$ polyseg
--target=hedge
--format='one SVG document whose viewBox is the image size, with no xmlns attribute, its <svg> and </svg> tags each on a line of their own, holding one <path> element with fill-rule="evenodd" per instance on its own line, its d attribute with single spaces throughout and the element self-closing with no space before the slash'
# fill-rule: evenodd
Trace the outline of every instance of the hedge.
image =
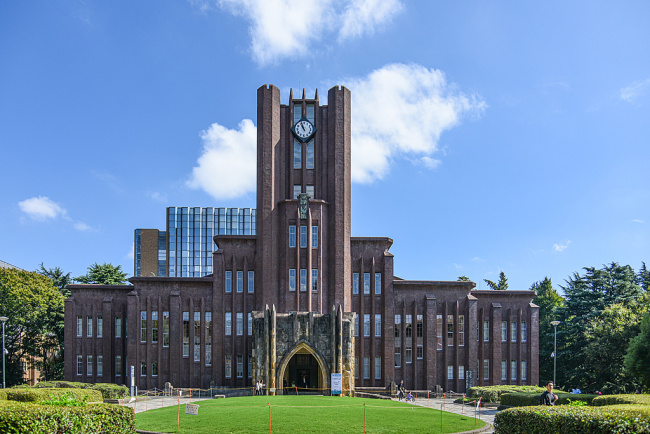
<svg viewBox="0 0 650 434">
<path fill-rule="evenodd" d="M 28 389 L 20 388 L 14 389 L 5 389 L 6 393 L 6 399 L 9 401 L 15 401 L 29 403 L 42 403 L 52 398 L 59 398 L 65 395 L 67 395 L 81 402 L 102 402 L 103 398 L 100 391 L 89 389 L 73 389 L 69 388 L 55 389 L 44 389 L 40 390 L 32 388 Z"/>
<path fill-rule="evenodd" d="M 98 404 L 79 407 L 68 407 L 31 404 L 6 401 L 0 403 L 0 433 L 30 433 L 103 434 L 135 434 L 135 414 L 132 408 L 107 404 Z"/>
<path fill-rule="evenodd" d="M 542 392 L 536 393 L 505 393 L 501 395 L 500 400 L 501 405 L 514 407 L 529 406 L 536 406 L 540 405 L 540 399 Z M 572 394 L 564 392 L 555 392 L 558 396 L 558 400 L 555 405 L 566 405 L 572 402 L 579 401 L 583 401 L 587 403 L 587 405 L 592 405 L 592 401 L 600 395 L 586 394 Z"/>
<path fill-rule="evenodd" d="M 621 404 L 635 404 L 650 405 L 650 395 L 644 394 L 623 394 L 619 395 L 602 395 L 598 396 L 593 400 L 591 405 L 596 406 L 601 406 Z"/>
<path fill-rule="evenodd" d="M 473 387 L 469 389 L 467 396 L 469 398 L 482 398 L 483 402 L 499 403 L 501 394 L 506 393 L 526 392 L 531 393 L 538 393 L 539 395 L 546 390 L 545 388 L 536 386 L 526 386 L 504 385 L 495 386 Z"/>
<path fill-rule="evenodd" d="M 631 408 L 637 406 L 619 406 L 627 408 L 601 407 L 539 406 L 535 407 L 523 407 L 507 409 L 496 414 L 494 425 L 496 434 L 537 434 L 560 433 L 593 434 L 627 434 L 650 433 L 650 418 L 641 411 Z"/>
<path fill-rule="evenodd" d="M 126 396 L 130 396 L 129 388 L 125 386 L 121 386 L 110 383 L 94 383 L 96 384 L 88 383 L 75 382 L 57 381 L 48 381 L 46 382 L 40 382 L 31 388 L 43 389 L 44 388 L 68 388 L 91 389 L 100 391 L 104 399 L 120 399 Z"/>
</svg>

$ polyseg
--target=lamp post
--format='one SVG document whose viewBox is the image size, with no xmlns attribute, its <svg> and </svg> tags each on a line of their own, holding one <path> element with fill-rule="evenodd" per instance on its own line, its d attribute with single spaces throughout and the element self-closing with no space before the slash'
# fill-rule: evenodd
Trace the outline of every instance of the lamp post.
<svg viewBox="0 0 650 434">
<path fill-rule="evenodd" d="M 2 316 L 1 315 L 0 320 L 2 323 L 2 369 L 3 373 L 2 382 L 2 387 L 4 390 L 5 386 L 5 333 L 5 323 L 8 319 L 8 317 Z"/>
<path fill-rule="evenodd" d="M 553 355 L 554 361 L 554 372 L 553 381 L 554 387 L 556 384 L 556 370 L 557 350 L 557 326 L 559 325 L 560 321 L 555 320 L 557 321 L 551 321 L 551 323 L 554 327 L 554 351 Z"/>
</svg>

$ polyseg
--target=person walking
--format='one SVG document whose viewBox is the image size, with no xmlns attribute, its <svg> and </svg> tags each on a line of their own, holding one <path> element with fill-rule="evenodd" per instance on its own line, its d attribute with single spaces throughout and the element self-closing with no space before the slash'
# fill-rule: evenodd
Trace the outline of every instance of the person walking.
<svg viewBox="0 0 650 434">
<path fill-rule="evenodd" d="M 403 398 L 404 400 L 405 389 L 404 382 L 402 379 L 400 383 L 397 387 L 398 393 L 398 398 L 400 402 Z"/>
</svg>

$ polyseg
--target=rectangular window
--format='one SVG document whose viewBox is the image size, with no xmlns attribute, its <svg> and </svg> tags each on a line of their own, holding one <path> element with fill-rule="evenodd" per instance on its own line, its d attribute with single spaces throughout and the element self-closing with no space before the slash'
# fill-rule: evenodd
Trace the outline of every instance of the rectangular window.
<svg viewBox="0 0 650 434">
<path fill-rule="evenodd" d="M 370 294 L 370 273 L 364 273 L 363 278 L 364 276 L 363 288 L 364 294 Z"/>
<path fill-rule="evenodd" d="M 314 142 L 312 139 L 311 141 L 307 143 L 306 150 L 306 168 L 309 169 L 314 169 Z"/>
<path fill-rule="evenodd" d="M 243 355 L 237 355 L 237 364 L 236 368 L 237 370 L 236 372 L 237 378 L 243 378 Z"/>
<path fill-rule="evenodd" d="M 527 323 L 524 321 L 522 321 L 521 326 L 521 340 L 522 342 L 526 342 L 527 340 Z M 524 379 L 523 377 L 522 380 Z"/>
<path fill-rule="evenodd" d="M 305 269 L 300 269 L 300 291 L 302 292 L 306 292 L 307 288 L 307 270 Z"/>
<path fill-rule="evenodd" d="M 87 337 L 92 337 L 93 335 L 93 321 L 92 316 L 88 316 L 87 319 L 87 325 L 86 329 L 87 333 Z"/>
<path fill-rule="evenodd" d="M 83 320 L 82 316 L 77 316 L 77 331 L 76 336 L 78 337 L 82 337 L 83 335 Z"/>
<path fill-rule="evenodd" d="M 312 280 L 311 284 L 312 288 L 312 292 L 317 292 L 318 290 L 318 270 L 316 269 L 312 269 Z"/>
<path fill-rule="evenodd" d="M 318 247 L 318 226 L 311 226 L 312 238 L 312 248 L 314 248 L 314 249 Z"/>
<path fill-rule="evenodd" d="M 247 366 L 248 370 L 248 375 L 247 375 L 249 379 L 252 378 L 253 366 L 253 360 L 251 355 L 249 355 L 248 358 L 248 362 Z"/>
<path fill-rule="evenodd" d="M 448 346 L 453 346 L 454 344 L 454 316 L 452 315 L 447 315 L 447 338 Z"/>
<path fill-rule="evenodd" d="M 355 379 L 358 379 L 359 377 L 360 368 L 359 365 L 359 358 L 357 357 L 356 356 L 354 360 L 355 366 L 354 364 L 355 374 Z"/>
<path fill-rule="evenodd" d="M 294 119 L 293 123 L 295 124 L 296 123 L 300 120 L 302 119 L 302 106 L 299 102 L 299 104 L 294 105 Z"/>
<path fill-rule="evenodd" d="M 437 315 L 436 320 L 437 345 L 437 350 L 440 351 L 443 349 L 443 316 L 441 315 Z"/>
<path fill-rule="evenodd" d="M 158 362 L 154 361 L 152 363 L 152 376 L 158 376 Z"/>
<path fill-rule="evenodd" d="M 189 312 L 184 310 L 183 314 L 183 334 L 182 338 L 183 340 L 182 345 L 183 357 L 189 357 L 189 335 L 190 331 L 189 318 Z"/>
<path fill-rule="evenodd" d="M 200 321 L 201 313 L 199 312 L 194 312 L 194 362 L 200 362 L 201 346 L 201 319 Z"/>
<path fill-rule="evenodd" d="M 122 366 L 121 355 L 117 355 L 116 357 L 115 355 L 115 376 L 121 376 L 122 368 Z"/>
<path fill-rule="evenodd" d="M 370 314 L 364 314 L 364 337 L 369 337 L 370 335 Z"/>
<path fill-rule="evenodd" d="M 102 316 L 98 316 L 97 319 L 97 337 L 99 338 L 103 338 L 103 318 Z"/>
<path fill-rule="evenodd" d="M 458 322 L 458 345 L 460 346 L 464 346 L 464 315 L 459 315 Z"/>
<path fill-rule="evenodd" d="M 520 377 L 522 381 L 528 380 L 527 379 L 527 364 L 526 360 L 522 360 L 521 363 L 521 373 Z"/>
<path fill-rule="evenodd" d="M 363 375 L 364 379 L 369 379 L 370 377 L 370 357 L 366 356 L 364 356 L 364 371 Z"/>
<path fill-rule="evenodd" d="M 489 360 L 490 359 L 484 359 L 483 364 L 483 378 L 484 380 L 488 380 L 490 379 Z"/>
<path fill-rule="evenodd" d="M 247 281 L 248 287 L 248 293 L 254 293 L 254 271 L 248 271 L 248 283 Z"/>
<path fill-rule="evenodd" d="M 395 354 L 394 358 L 396 367 L 401 367 L 401 317 L 400 313 L 395 315 L 394 330 L 395 338 L 394 342 L 395 350 Z"/>
<path fill-rule="evenodd" d="M 381 357 L 375 357 L 375 374 L 374 378 L 379 380 L 380 378 L 381 380 Z"/>
<path fill-rule="evenodd" d="M 98 355 L 97 358 L 97 376 L 103 376 L 103 357 L 102 355 Z"/>
<path fill-rule="evenodd" d="M 512 360 L 511 363 L 511 380 L 514 381 L 517 379 L 517 362 L 516 360 Z"/>
<path fill-rule="evenodd" d="M 289 228 L 289 247 L 292 248 L 296 247 L 296 226 L 294 225 L 290 225 Z"/>
<path fill-rule="evenodd" d="M 81 355 L 77 355 L 77 376 L 79 376 L 83 375 L 83 356 Z"/>
<path fill-rule="evenodd" d="M 294 292 L 296 289 L 296 269 L 289 269 L 289 291 Z"/>
<path fill-rule="evenodd" d="M 86 375 L 88 376 L 92 376 L 93 374 L 93 356 L 91 355 L 87 355 L 87 364 L 86 368 L 87 370 Z"/>
<path fill-rule="evenodd" d="M 231 378 L 232 374 L 232 358 L 230 354 L 226 354 L 228 355 L 225 355 L 225 378 Z"/>
<path fill-rule="evenodd" d="M 511 321 L 511 342 L 516 342 L 517 340 L 517 324 L 514 320 L 512 323 Z"/>
<path fill-rule="evenodd" d="M 465 370 L 464 366 L 458 366 L 458 379 L 460 380 L 464 380 L 465 378 Z"/>
<path fill-rule="evenodd" d="M 406 316 L 405 314 L 405 338 L 412 338 L 412 316 L 411 314 L 407 314 Z"/>
<path fill-rule="evenodd" d="M 381 277 L 381 273 L 375 273 L 375 294 L 377 295 L 381 294 L 382 290 Z"/>
<path fill-rule="evenodd" d="M 238 336 L 242 336 L 243 334 L 243 313 L 241 312 L 237 312 L 236 315 L 236 335 Z"/>
<path fill-rule="evenodd" d="M 225 292 L 228 293 L 232 292 L 232 271 L 225 271 Z"/>
<path fill-rule="evenodd" d="M 212 312 L 205 312 L 205 325 L 206 331 L 205 329 L 206 336 L 205 341 L 206 339 L 205 350 L 205 362 L 206 366 L 210 366 L 212 357 L 212 335 L 213 331 L 212 324 Z"/>
<path fill-rule="evenodd" d="M 147 363 L 145 362 L 141 362 L 141 366 L 140 364 L 141 370 L 140 375 L 142 376 L 146 376 L 147 374 Z"/>
<path fill-rule="evenodd" d="M 306 193 L 310 198 L 314 198 L 315 196 L 315 189 L 314 185 L 306 185 Z"/>
<path fill-rule="evenodd" d="M 418 314 L 417 316 L 416 314 L 416 337 L 419 338 L 423 338 L 423 315 Z"/>
<path fill-rule="evenodd" d="M 375 329 L 375 337 L 381 337 L 381 314 L 375 314 L 375 325 L 374 323 Z"/>
<path fill-rule="evenodd" d="M 115 337 L 117 338 L 121 338 L 122 332 L 122 321 L 121 317 L 117 316 L 115 318 Z"/>
<path fill-rule="evenodd" d="M 253 323 L 252 318 L 252 313 L 249 312 L 247 315 L 247 334 L 248 336 L 252 336 Z"/>
<path fill-rule="evenodd" d="M 232 334 L 232 313 L 230 312 L 225 312 L 225 335 L 228 336 Z"/>
<path fill-rule="evenodd" d="M 141 311 L 141 342 L 146 342 L 147 340 L 147 312 L 145 311 Z"/>
<path fill-rule="evenodd" d="M 353 273 L 352 278 L 352 286 L 353 294 L 359 294 L 359 273 Z"/>
<path fill-rule="evenodd" d="M 416 355 L 417 359 L 423 359 L 423 346 L 419 345 L 416 348 Z"/>
<path fill-rule="evenodd" d="M 412 349 L 410 348 L 405 348 L 405 363 L 407 364 L 411 364 L 412 362 Z"/>
<path fill-rule="evenodd" d="M 301 193 L 301 185 L 294 185 L 293 188 L 293 199 L 298 199 L 298 198 Z"/>
<path fill-rule="evenodd" d="M 354 336 L 357 337 L 359 336 L 359 315 L 355 315 L 354 330 Z"/>
<path fill-rule="evenodd" d="M 158 343 L 158 311 L 152 311 L 151 315 L 152 323 L 152 343 Z"/>
<path fill-rule="evenodd" d="M 307 246 L 307 226 L 303 225 L 301 225 L 300 228 L 300 247 L 302 248 L 306 248 Z"/>
<path fill-rule="evenodd" d="M 506 342 L 507 340 L 507 321 L 502 321 L 501 326 L 501 338 L 502 342 Z"/>
<path fill-rule="evenodd" d="M 243 293 L 243 271 L 237 271 L 236 274 L 237 281 L 236 284 L 237 285 L 236 289 L 237 293 Z"/>
<path fill-rule="evenodd" d="M 163 314 L 163 347 L 169 347 L 170 341 L 170 322 L 169 311 L 164 311 Z"/>
<path fill-rule="evenodd" d="M 488 340 L 489 342 L 489 321 L 487 320 L 485 321 L 483 321 L 483 340 L 487 342 Z"/>
<path fill-rule="evenodd" d="M 447 376 L 447 377 L 449 380 L 453 380 L 454 378 L 454 366 L 452 365 L 448 365 Z"/>
<path fill-rule="evenodd" d="M 294 139 L 294 169 L 301 169 L 302 165 L 302 147 L 300 142 L 296 139 Z"/>
<path fill-rule="evenodd" d="M 506 360 L 502 360 L 501 369 L 501 380 L 503 381 L 507 381 L 507 362 Z"/>
</svg>

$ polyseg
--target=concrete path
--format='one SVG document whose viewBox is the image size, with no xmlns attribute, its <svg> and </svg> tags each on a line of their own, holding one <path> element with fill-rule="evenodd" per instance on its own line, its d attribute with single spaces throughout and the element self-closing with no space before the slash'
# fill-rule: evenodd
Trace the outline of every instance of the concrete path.
<svg viewBox="0 0 650 434">
<path fill-rule="evenodd" d="M 179 404 L 183 405 L 189 403 L 195 403 L 204 400 L 212 399 L 209 397 L 204 397 L 200 398 L 194 397 L 174 397 L 176 396 L 169 397 L 155 396 L 149 397 L 143 396 L 139 396 L 136 398 L 127 398 L 123 400 L 119 400 L 121 405 L 127 406 L 134 409 L 135 413 L 137 413 L 145 411 L 164 407 L 175 406 Z M 183 407 L 182 411 L 184 411 Z"/>
<path fill-rule="evenodd" d="M 432 398 L 428 399 L 424 398 L 425 399 L 415 399 L 415 405 L 428 407 L 440 410 L 442 404 L 442 410 L 444 411 L 467 415 L 473 417 L 475 414 L 475 409 L 473 405 L 464 405 L 454 403 L 452 399 Z M 495 433 L 493 428 L 495 415 L 497 412 L 496 408 L 481 408 L 480 411 L 476 410 L 476 417 L 481 420 L 490 424 L 490 428 L 481 433 Z"/>
</svg>

